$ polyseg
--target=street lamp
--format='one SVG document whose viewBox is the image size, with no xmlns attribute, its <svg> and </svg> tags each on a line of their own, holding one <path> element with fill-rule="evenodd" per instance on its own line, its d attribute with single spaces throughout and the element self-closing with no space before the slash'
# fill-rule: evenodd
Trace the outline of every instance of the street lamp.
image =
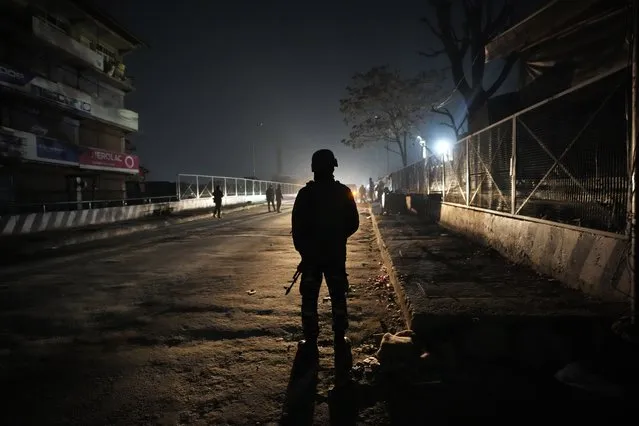
<svg viewBox="0 0 639 426">
<path fill-rule="evenodd" d="M 421 136 L 417 136 L 417 140 L 422 149 L 422 158 L 425 159 L 427 158 L 426 149 L 426 142 Z"/>
<path fill-rule="evenodd" d="M 445 160 L 446 157 L 450 156 L 451 148 L 452 144 L 446 139 L 439 139 L 436 143 L 435 148 L 435 152 Z"/>
<path fill-rule="evenodd" d="M 253 138 L 251 143 L 252 149 L 252 179 L 254 179 L 256 178 L 255 159 L 255 142 Z"/>
</svg>

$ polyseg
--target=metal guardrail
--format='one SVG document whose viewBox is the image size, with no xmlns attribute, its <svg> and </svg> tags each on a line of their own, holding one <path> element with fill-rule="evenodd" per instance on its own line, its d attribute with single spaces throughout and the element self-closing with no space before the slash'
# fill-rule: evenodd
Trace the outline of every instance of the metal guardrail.
<svg viewBox="0 0 639 426">
<path fill-rule="evenodd" d="M 167 196 L 162 196 L 104 200 L 71 201 L 42 203 L 33 203 L 10 205 L 4 207 L 0 210 L 0 214 L 5 215 L 28 213 L 41 213 L 62 211 L 81 210 L 114 207 L 120 207 L 132 205 L 137 205 L 178 201 L 177 195 L 169 195 Z"/>
<path fill-rule="evenodd" d="M 279 185 L 281 185 L 283 195 L 295 195 L 304 185 L 271 181 L 246 179 L 242 178 L 219 176 L 213 176 L 186 174 L 179 174 L 177 180 L 177 186 L 176 190 L 178 199 L 203 198 L 211 198 L 216 186 L 220 186 L 223 193 L 227 196 L 254 196 L 265 195 L 269 185 L 273 185 L 274 190 Z"/>
<path fill-rule="evenodd" d="M 295 195 L 302 185 L 272 181 L 256 180 L 232 177 L 196 175 L 192 174 L 178 174 L 175 194 L 159 196 L 96 200 L 50 202 L 15 204 L 10 203 L 0 207 L 0 215 L 10 215 L 32 213 L 40 213 L 64 211 L 98 209 L 96 208 L 118 207 L 147 204 L 173 202 L 188 199 L 211 198 L 215 185 L 220 185 L 226 196 L 264 196 L 269 185 L 273 185 L 274 189 L 281 184 L 283 195 L 288 196 Z"/>
</svg>

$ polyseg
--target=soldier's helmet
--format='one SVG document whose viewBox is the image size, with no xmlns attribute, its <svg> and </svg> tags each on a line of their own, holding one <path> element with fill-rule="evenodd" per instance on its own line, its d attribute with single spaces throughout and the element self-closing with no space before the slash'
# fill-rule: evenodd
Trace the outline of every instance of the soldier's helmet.
<svg viewBox="0 0 639 426">
<path fill-rule="evenodd" d="M 313 172 L 330 170 L 338 166 L 337 160 L 334 155 L 332 151 L 327 149 L 322 149 L 315 152 L 312 157 L 312 162 L 311 167 Z"/>
</svg>

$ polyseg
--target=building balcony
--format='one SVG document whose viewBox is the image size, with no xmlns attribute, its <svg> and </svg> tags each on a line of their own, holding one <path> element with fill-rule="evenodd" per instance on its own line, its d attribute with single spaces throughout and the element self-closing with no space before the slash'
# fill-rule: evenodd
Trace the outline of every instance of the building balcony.
<svg viewBox="0 0 639 426">
<path fill-rule="evenodd" d="M 99 104 L 94 104 L 92 107 L 92 115 L 102 121 L 113 124 L 128 131 L 134 132 L 138 132 L 139 118 L 138 113 L 127 109 L 106 107 Z"/>
<path fill-rule="evenodd" d="M 31 93 L 39 97 L 50 101 L 64 108 L 70 109 L 84 116 L 89 116 L 97 119 L 105 123 L 115 125 L 124 130 L 134 132 L 138 131 L 138 124 L 139 120 L 138 113 L 127 109 L 109 107 L 102 105 L 100 101 L 83 92 L 60 83 L 53 82 L 40 77 L 35 77 L 31 82 L 32 89 Z"/>
<path fill-rule="evenodd" d="M 104 71 L 104 57 L 90 48 L 57 29 L 52 27 L 42 20 L 34 16 L 32 19 L 32 29 L 35 36 L 68 53 L 82 60 L 87 64 L 95 68 L 100 71 Z"/>
<path fill-rule="evenodd" d="M 4 64 L 0 64 L 0 87 L 5 88 L 29 97 L 45 101 L 82 118 L 92 118 L 104 123 L 116 126 L 128 132 L 134 132 L 138 131 L 139 118 L 138 113 L 127 109 L 104 106 L 101 101 L 86 93 L 63 84 L 54 82 L 39 76 L 35 76 L 23 71 Z"/>
<path fill-rule="evenodd" d="M 56 49 L 65 53 L 68 58 L 83 69 L 90 71 L 93 75 L 121 90 L 125 91 L 129 91 L 133 90 L 132 80 L 124 74 L 124 64 L 117 62 L 109 61 L 101 54 L 65 33 L 51 26 L 39 18 L 34 16 L 32 19 L 32 30 L 35 37 Z"/>
</svg>

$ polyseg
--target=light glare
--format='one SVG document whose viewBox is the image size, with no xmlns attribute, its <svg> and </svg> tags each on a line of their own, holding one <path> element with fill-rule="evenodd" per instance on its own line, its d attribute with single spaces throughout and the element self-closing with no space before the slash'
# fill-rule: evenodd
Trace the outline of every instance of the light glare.
<svg viewBox="0 0 639 426">
<path fill-rule="evenodd" d="M 436 153 L 441 156 L 445 156 L 449 154 L 450 152 L 451 147 L 451 143 L 447 140 L 443 139 L 441 139 L 436 142 L 435 149 Z"/>
</svg>

